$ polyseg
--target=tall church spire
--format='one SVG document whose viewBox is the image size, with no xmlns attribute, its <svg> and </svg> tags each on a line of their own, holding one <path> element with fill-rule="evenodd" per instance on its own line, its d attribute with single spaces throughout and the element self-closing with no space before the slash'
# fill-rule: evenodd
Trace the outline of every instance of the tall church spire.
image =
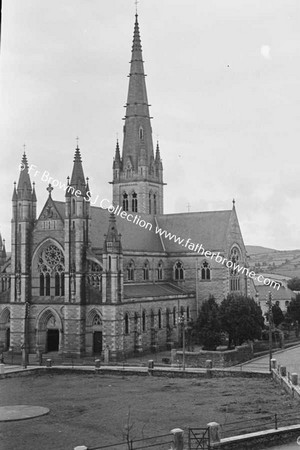
<svg viewBox="0 0 300 450">
<path fill-rule="evenodd" d="M 142 150 L 145 154 L 147 165 L 149 165 L 153 154 L 152 129 L 151 129 L 149 107 L 146 86 L 140 34 L 137 13 L 135 19 L 131 61 L 129 79 L 129 84 L 126 108 L 123 148 L 123 163 L 131 162 L 133 171 L 137 173 L 138 169 L 139 158 Z"/>
<path fill-rule="evenodd" d="M 130 66 L 129 83 L 126 107 L 125 122 L 123 129 L 123 139 L 122 156 L 119 161 L 118 151 L 116 151 L 113 168 L 113 202 L 122 206 L 124 210 L 149 214 L 161 214 L 163 211 L 163 192 L 162 163 L 160 159 L 154 157 L 152 134 L 151 120 L 147 95 L 140 33 L 138 20 L 138 16 L 136 13 L 135 18 L 133 38 Z M 157 207 L 153 209 L 151 206 L 151 196 L 154 196 Z"/>
</svg>

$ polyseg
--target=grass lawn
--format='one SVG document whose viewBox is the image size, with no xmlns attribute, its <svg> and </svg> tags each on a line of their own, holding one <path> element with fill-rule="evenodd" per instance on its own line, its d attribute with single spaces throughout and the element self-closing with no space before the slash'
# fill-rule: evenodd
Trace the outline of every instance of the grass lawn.
<svg viewBox="0 0 300 450">
<path fill-rule="evenodd" d="M 50 414 L 39 418 L 14 422 L 0 423 L 0 450 L 72 450 L 76 445 L 99 446 L 123 441 L 125 427 L 127 423 L 129 410 L 133 439 L 167 433 L 173 428 L 204 427 L 210 420 L 221 423 L 250 418 L 269 413 L 299 411 L 299 404 L 286 395 L 272 380 L 266 379 L 223 378 L 215 379 L 177 379 L 129 376 L 131 377 L 74 374 L 62 375 L 43 374 L 27 377 L 0 380 L 0 406 L 22 404 L 41 406 L 50 408 Z"/>
</svg>

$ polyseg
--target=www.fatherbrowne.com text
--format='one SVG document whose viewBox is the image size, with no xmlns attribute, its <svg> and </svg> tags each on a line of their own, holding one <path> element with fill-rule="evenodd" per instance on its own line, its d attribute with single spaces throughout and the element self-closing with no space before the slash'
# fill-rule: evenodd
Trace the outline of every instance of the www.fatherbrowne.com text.
<svg viewBox="0 0 300 450">
<path fill-rule="evenodd" d="M 279 289 L 281 285 L 279 282 L 267 278 L 262 275 L 258 275 L 247 267 L 241 266 L 237 263 L 220 255 L 220 252 L 213 252 L 206 250 L 201 244 L 192 242 L 190 238 L 185 239 L 159 228 L 157 224 L 154 231 L 153 228 L 153 224 L 144 220 L 140 215 L 136 214 L 135 215 L 123 210 L 120 205 L 114 206 L 109 199 L 99 199 L 99 194 L 95 199 L 90 190 L 84 195 L 84 200 L 89 202 L 93 206 L 97 205 L 120 217 L 141 227 L 153 232 L 163 238 L 168 239 L 184 247 L 190 252 L 194 252 L 208 258 L 213 259 L 218 263 L 224 265 L 236 274 L 242 274 L 265 285 Z M 41 174 L 41 181 L 51 184 L 53 187 L 57 187 L 77 197 L 82 196 L 82 192 L 70 185 L 62 182 L 49 175 L 51 174 L 47 171 L 42 172 L 38 170 L 36 165 L 31 164 L 28 169 L 28 173 L 35 177 Z M 19 169 L 23 171 L 26 167 L 22 162 Z"/>
</svg>

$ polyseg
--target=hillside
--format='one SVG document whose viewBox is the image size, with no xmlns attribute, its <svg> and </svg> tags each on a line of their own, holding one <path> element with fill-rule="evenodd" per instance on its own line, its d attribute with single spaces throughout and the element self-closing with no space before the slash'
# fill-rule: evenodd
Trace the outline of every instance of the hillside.
<svg viewBox="0 0 300 450">
<path fill-rule="evenodd" d="M 276 252 L 277 250 L 260 246 L 248 245 L 246 245 L 246 249 L 249 255 L 263 254 L 271 253 L 272 252 Z"/>
<path fill-rule="evenodd" d="M 297 276 L 300 277 L 300 250 L 288 250 L 284 251 L 261 247 L 262 246 L 246 246 L 247 251 L 249 258 L 249 263 L 251 268 L 257 273 L 263 272 L 268 273 L 277 274 L 289 277 L 293 277 Z"/>
</svg>

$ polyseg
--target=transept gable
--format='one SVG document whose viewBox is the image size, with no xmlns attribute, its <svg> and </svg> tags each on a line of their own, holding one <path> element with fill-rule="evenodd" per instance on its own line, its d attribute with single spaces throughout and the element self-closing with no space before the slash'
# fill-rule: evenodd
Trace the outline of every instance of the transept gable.
<svg viewBox="0 0 300 450">
<path fill-rule="evenodd" d="M 43 220 L 59 220 L 63 221 L 63 219 L 55 203 L 52 198 L 53 197 L 49 197 L 46 202 L 42 210 L 38 219 L 38 221 Z"/>
</svg>

